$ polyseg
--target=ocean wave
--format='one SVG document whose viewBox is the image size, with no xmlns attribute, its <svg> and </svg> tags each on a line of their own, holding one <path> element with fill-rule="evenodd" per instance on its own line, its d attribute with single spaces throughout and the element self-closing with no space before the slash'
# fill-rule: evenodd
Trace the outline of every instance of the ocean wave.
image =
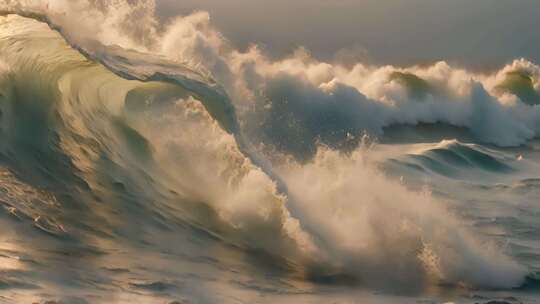
<svg viewBox="0 0 540 304">
<path fill-rule="evenodd" d="M 515 172 L 515 169 L 509 164 L 517 158 L 501 153 L 493 151 L 481 146 L 473 144 L 465 144 L 455 140 L 444 140 L 439 143 L 419 152 L 407 155 L 411 159 L 418 165 L 433 172 L 447 176 L 459 176 L 460 174 L 471 175 L 471 168 L 489 173 L 497 173 L 501 174 Z"/>
<path fill-rule="evenodd" d="M 271 61 L 256 46 L 244 52 L 236 50 L 210 25 L 208 15 L 203 12 L 175 19 L 159 28 L 153 16 L 152 1 L 141 1 L 136 5 L 129 5 L 121 1 L 112 5 L 116 9 L 106 10 L 78 0 L 71 4 L 41 1 L 32 4 L 6 5 L 5 12 L 14 12 L 45 21 L 63 35 L 71 45 L 92 59 L 100 62 L 116 73 L 124 73 L 123 77 L 150 80 L 171 80 L 199 94 L 215 94 L 204 98 L 210 111 L 219 111 L 215 115 L 230 116 L 232 110 L 224 100 L 226 91 L 235 105 L 244 132 L 253 143 L 269 145 L 301 158 L 307 154 L 312 156 L 318 144 L 322 143 L 336 148 L 347 149 L 358 144 L 360 135 L 367 130 L 373 135 L 381 136 L 387 127 L 406 124 L 441 123 L 468 129 L 477 141 L 502 146 L 520 145 L 535 137 L 540 129 L 535 101 L 540 91 L 540 67 L 522 58 L 490 74 L 477 74 L 439 62 L 431 66 L 402 68 L 387 66 L 378 67 L 360 63 L 349 68 L 338 64 L 321 62 L 313 58 L 303 48 L 283 60 Z M 81 11 L 81 7 L 86 8 L 79 15 L 77 31 L 70 26 L 73 21 L 69 16 Z M 144 25 L 135 23 L 130 14 L 142 14 L 141 19 L 149 21 Z M 211 77 L 224 86 L 220 90 Z M 171 60 L 185 64 L 172 64 Z M 94 24 L 98 29 L 89 30 Z M 102 22 L 96 25 L 95 18 Z"/>
<path fill-rule="evenodd" d="M 519 144 L 535 135 L 533 118 L 518 120 L 519 115 L 532 115 L 536 108 L 516 102 L 509 106 L 499 102 L 477 81 L 455 80 L 458 93 L 443 100 L 434 97 L 446 88 L 432 90 L 441 84 L 432 78 L 449 73 L 453 77 L 465 71 L 454 71 L 443 62 L 429 69 L 398 74 L 395 67 L 371 68 L 359 65 L 350 71 L 318 62 L 301 53 L 281 62 L 270 62 L 254 49 L 245 54 L 233 50 L 224 57 L 210 44 L 224 45 L 201 14 L 176 20 L 164 36 L 156 55 L 144 53 L 158 47 L 155 37 L 137 52 L 124 45 L 111 46 L 75 34 L 67 16 L 56 12 L 29 13 L 17 5 L 7 10 L 48 23 L 57 33 L 38 21 L 15 15 L 0 16 L 0 43 L 2 108 L 3 162 L 24 178 L 23 182 L 53 190 L 63 210 L 57 216 L 62 226 L 37 221 L 42 230 L 60 234 L 65 229 L 79 243 L 95 237 L 131 241 L 145 234 L 145 228 L 174 231 L 178 222 L 246 251 L 261 250 L 284 261 L 297 276 L 319 282 L 357 282 L 371 287 L 391 282 L 416 288 L 444 284 L 489 288 L 511 288 L 523 284 L 527 269 L 478 239 L 427 193 L 414 193 L 387 178 L 366 158 L 369 153 L 361 144 L 361 132 L 381 133 L 384 126 L 437 121 L 468 128 L 480 140 L 505 145 Z M 459 143 L 425 153 L 442 161 L 498 171 L 508 168 L 488 152 Z M 172 35 L 181 29 L 203 35 L 197 48 L 184 48 L 184 54 L 212 54 L 208 68 L 224 88 L 202 74 L 163 55 L 179 44 Z M 250 150 L 251 146 L 269 145 L 306 163 L 290 160 L 274 164 L 271 172 L 266 162 Z M 161 281 L 135 287 L 161 290 Z M 367 81 L 353 85 L 359 79 L 353 73 L 365 75 Z M 147 41 L 145 34 L 130 43 Z M 403 86 L 411 86 L 402 99 Z M 335 150 L 348 150 L 348 156 Z M 536 67 L 525 62 L 515 64 Z"/>
</svg>

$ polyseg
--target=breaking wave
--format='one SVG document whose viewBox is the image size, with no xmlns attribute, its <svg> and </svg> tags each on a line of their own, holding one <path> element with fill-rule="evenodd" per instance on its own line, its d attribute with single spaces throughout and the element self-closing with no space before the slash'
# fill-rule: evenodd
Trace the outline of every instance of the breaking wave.
<svg viewBox="0 0 540 304">
<path fill-rule="evenodd" d="M 362 133 L 384 137 L 384 127 L 407 124 L 440 123 L 468 129 L 477 141 L 503 146 L 519 145 L 538 135 L 540 124 L 536 98 L 540 89 L 540 67 L 520 59 L 491 75 L 477 75 L 441 62 L 429 67 L 375 67 L 358 63 L 352 67 L 319 62 L 302 49 L 282 61 L 269 61 L 256 46 L 243 53 L 230 47 L 222 36 L 210 26 L 207 13 L 196 13 L 161 25 L 152 17 L 152 2 L 114 2 L 110 7 L 82 2 L 7 3 L 0 21 L 0 49 L 1 165 L 7 169 L 3 177 L 6 199 L 1 202 L 8 212 L 60 239 L 84 245 L 100 238 L 118 241 L 135 241 L 147 226 L 160 231 L 173 231 L 179 222 L 246 251 L 262 251 L 287 265 L 287 270 L 304 279 L 323 282 L 343 277 L 367 286 L 394 285 L 418 287 L 444 284 L 485 288 L 512 288 L 524 284 L 527 270 L 505 255 L 500 247 L 478 238 L 427 192 L 414 192 L 385 176 L 370 160 L 370 146 L 362 142 Z M 499 172 L 513 170 L 497 156 L 474 145 L 447 142 L 414 157 L 423 165 L 437 171 L 434 166 L 470 167 Z M 37 199 L 26 199 L 17 192 L 35 193 L 22 184 L 48 190 L 47 195 L 35 190 Z M 87 13 L 74 19 L 75 11 Z"/>
</svg>

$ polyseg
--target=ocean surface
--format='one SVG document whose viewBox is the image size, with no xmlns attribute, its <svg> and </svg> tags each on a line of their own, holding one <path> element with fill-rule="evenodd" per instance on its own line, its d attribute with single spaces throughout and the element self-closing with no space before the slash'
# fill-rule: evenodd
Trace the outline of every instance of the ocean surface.
<svg viewBox="0 0 540 304">
<path fill-rule="evenodd" d="M 18 3 L 7 1 L 0 16 L 0 303 L 166 303 L 540 303 L 540 140 L 540 66 L 520 58 L 496 71 L 476 74 L 440 61 L 428 66 L 405 67 L 357 65 L 350 67 L 319 62 L 302 49 L 281 61 L 271 61 L 256 47 L 245 51 L 233 50 L 209 24 L 204 12 L 180 18 L 166 27 L 156 25 L 145 15 L 138 15 L 137 24 L 122 24 L 135 11 L 109 16 L 98 8 L 76 7 L 91 12 L 82 18 L 53 7 L 27 9 Z"/>
</svg>

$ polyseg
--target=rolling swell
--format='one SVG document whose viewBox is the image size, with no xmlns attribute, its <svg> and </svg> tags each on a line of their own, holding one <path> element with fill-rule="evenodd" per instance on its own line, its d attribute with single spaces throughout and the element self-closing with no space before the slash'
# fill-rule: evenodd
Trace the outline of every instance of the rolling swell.
<svg viewBox="0 0 540 304">
<path fill-rule="evenodd" d="M 505 173 L 513 171 L 512 167 L 506 164 L 504 157 L 491 153 L 485 149 L 478 147 L 480 146 L 463 144 L 457 141 L 444 141 L 439 144 L 439 147 L 427 150 L 417 157 L 422 161 L 424 159 L 428 159 L 427 163 L 436 163 L 441 166 L 469 168 L 474 168 L 485 171 L 497 173 Z M 436 172 L 436 167 L 432 167 Z"/>
<path fill-rule="evenodd" d="M 471 174 L 471 170 L 475 170 L 479 172 L 502 174 L 514 172 L 516 170 L 508 163 L 514 159 L 499 152 L 491 151 L 475 144 L 465 144 L 455 140 L 443 140 L 434 147 L 430 147 L 418 153 L 409 154 L 401 159 L 392 159 L 391 161 L 417 170 L 433 172 L 440 175 L 457 178 Z"/>
</svg>

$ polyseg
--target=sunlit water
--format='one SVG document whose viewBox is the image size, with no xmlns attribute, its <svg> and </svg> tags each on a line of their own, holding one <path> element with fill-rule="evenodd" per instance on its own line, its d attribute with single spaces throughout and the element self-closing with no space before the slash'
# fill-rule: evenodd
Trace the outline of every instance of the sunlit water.
<svg viewBox="0 0 540 304">
<path fill-rule="evenodd" d="M 348 90 L 330 86 L 321 89 L 329 98 L 309 104 L 320 95 L 305 84 L 298 93 L 278 79 L 268 85 L 271 104 L 265 104 L 251 117 L 210 77 L 166 58 L 99 44 L 69 46 L 61 35 L 37 20 L 11 15 L 0 17 L 0 207 L 0 303 L 29 303 L 53 300 L 65 303 L 339 303 L 485 303 L 495 300 L 511 303 L 536 303 L 539 296 L 540 236 L 540 145 L 535 140 L 535 105 L 518 104 L 509 111 L 474 85 L 470 105 L 460 99 L 450 106 L 414 104 L 401 110 L 362 98 L 363 105 L 358 110 Z M 408 87 L 411 98 L 421 98 L 426 85 L 409 75 L 392 74 L 396 84 Z M 371 112 L 359 124 L 349 111 Z M 343 111 L 330 105 L 335 99 L 346 100 Z M 296 104 L 283 103 L 281 97 L 302 99 Z M 43 21 L 52 22 L 42 15 L 30 15 Z M 437 119 L 425 118 L 428 109 Z M 500 148 L 517 142 L 518 148 Z"/>
</svg>

